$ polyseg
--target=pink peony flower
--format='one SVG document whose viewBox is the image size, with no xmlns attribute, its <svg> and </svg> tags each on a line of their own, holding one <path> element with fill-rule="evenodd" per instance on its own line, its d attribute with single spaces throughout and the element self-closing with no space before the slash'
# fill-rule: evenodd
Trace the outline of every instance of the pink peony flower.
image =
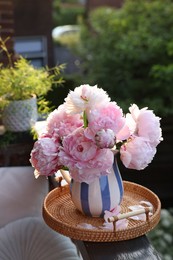
<svg viewBox="0 0 173 260">
<path fill-rule="evenodd" d="M 71 115 L 66 113 L 64 105 L 61 105 L 59 108 L 50 113 L 47 119 L 47 132 L 49 133 L 56 138 L 58 138 L 58 137 L 62 139 L 65 136 L 69 134 L 79 127 L 83 126 L 83 122 L 80 115 L 78 114 Z"/>
<path fill-rule="evenodd" d="M 92 139 L 93 141 L 94 139 L 96 134 L 101 130 L 108 130 L 108 129 L 113 131 L 115 136 L 124 126 L 125 124 L 125 119 L 123 115 L 122 110 L 116 103 L 117 102 L 109 102 L 108 104 L 104 104 L 106 105 L 96 109 L 94 109 L 88 113 L 87 112 L 88 125 L 88 129 L 86 129 L 85 133 L 87 137 Z"/>
<path fill-rule="evenodd" d="M 115 144 L 116 138 L 114 132 L 110 129 L 106 129 L 108 130 L 101 129 L 103 130 L 98 131 L 95 136 L 95 142 L 98 147 L 103 148 L 113 148 Z"/>
<path fill-rule="evenodd" d="M 39 139 L 35 144 L 31 153 L 31 160 L 32 165 L 40 174 L 47 175 L 51 175 L 59 169 L 66 167 L 69 169 L 71 177 L 77 181 L 89 183 L 103 175 L 109 174 L 113 164 L 114 158 L 119 151 L 120 157 L 124 165 L 128 168 L 140 170 L 145 168 L 152 160 L 156 152 L 156 147 L 162 139 L 162 134 L 160 124 L 160 118 L 155 115 L 152 111 L 145 108 L 140 109 L 134 104 L 129 107 L 130 112 L 124 117 L 122 109 L 118 106 L 116 102 L 111 102 L 109 96 L 103 89 L 85 84 L 80 86 L 69 92 L 65 100 L 64 104 L 61 105 L 48 116 L 46 123 L 46 130 L 39 135 Z"/>
<path fill-rule="evenodd" d="M 103 89 L 99 88 L 96 87 L 98 86 L 82 85 L 78 87 L 73 91 L 70 91 L 70 92 L 65 100 L 66 108 L 67 113 L 82 113 L 85 111 L 94 109 L 99 106 L 101 106 L 109 102 L 111 100 L 110 99 L 107 94 Z"/>
<path fill-rule="evenodd" d="M 49 176 L 47 175 L 52 175 L 58 170 L 60 165 L 58 165 L 58 151 L 59 147 L 57 147 L 57 146 L 51 138 L 46 137 L 38 140 L 34 143 L 34 146 L 31 152 L 31 156 L 30 161 L 33 167 L 38 171 L 40 175 L 44 175 Z"/>
<path fill-rule="evenodd" d="M 63 142 L 63 146 L 60 150 L 59 155 L 61 164 L 67 166 L 71 175 L 76 181 L 90 183 L 96 178 L 102 175 L 106 175 L 109 173 L 113 163 L 113 152 L 109 149 L 99 149 L 95 143 L 85 137 L 83 128 L 80 128 L 75 131 L 64 138 Z"/>
<path fill-rule="evenodd" d="M 129 128 L 127 124 L 125 124 L 116 135 L 116 141 L 118 142 L 126 140 L 131 136 L 131 133 Z"/>
<path fill-rule="evenodd" d="M 126 143 L 121 146 L 120 151 L 120 156 L 121 160 L 125 166 L 126 167 L 132 169 L 141 170 L 147 167 L 148 165 L 152 160 L 156 152 L 156 148 L 150 145 L 151 144 L 144 139 L 145 138 L 139 137 L 133 137 L 126 142 Z"/>
<path fill-rule="evenodd" d="M 133 104 L 129 109 L 131 113 L 130 116 L 128 113 L 128 118 L 129 126 L 135 135 L 142 137 L 143 137 L 148 141 L 149 141 L 151 145 L 156 147 L 160 142 L 162 139 L 162 132 L 160 126 L 160 118 L 156 116 L 155 115 L 152 110 L 147 110 L 147 108 L 144 108 L 140 110 L 139 109 L 137 105 Z"/>
<path fill-rule="evenodd" d="M 95 109 L 93 109 L 88 115 L 87 113 L 88 123 L 89 121 L 88 126 L 93 130 L 91 131 L 96 132 L 102 129 L 112 129 L 115 133 L 119 132 L 122 127 L 123 127 L 125 123 L 125 119 L 123 115 L 122 109 L 115 103 L 117 102 L 110 102 L 99 108 Z"/>
</svg>

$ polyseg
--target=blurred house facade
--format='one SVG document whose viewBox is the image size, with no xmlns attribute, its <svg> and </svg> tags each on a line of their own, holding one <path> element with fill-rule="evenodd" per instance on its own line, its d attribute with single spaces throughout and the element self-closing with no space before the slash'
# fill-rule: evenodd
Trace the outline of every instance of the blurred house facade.
<svg viewBox="0 0 173 260">
<path fill-rule="evenodd" d="M 100 6 L 108 6 L 120 8 L 122 5 L 123 4 L 123 0 L 87 0 L 86 3 L 87 7 L 89 10 Z"/>
<path fill-rule="evenodd" d="M 20 41 L 17 49 L 18 51 L 20 47 L 25 50 L 27 56 L 29 50 L 26 50 L 24 44 L 32 45 L 37 44 L 37 49 L 39 44 L 36 38 L 36 43 L 31 41 L 35 39 L 34 37 L 40 37 L 40 44 L 44 45 L 44 50 L 41 50 L 42 47 L 40 47 L 40 53 L 43 52 L 44 60 L 43 64 L 47 63 L 49 66 L 53 66 L 54 61 L 53 56 L 53 46 L 51 32 L 53 28 L 52 15 L 52 6 L 53 0 L 44 0 L 46 1 L 38 0 L 0 0 L 0 35 L 4 40 L 6 37 L 10 37 L 7 46 L 9 51 L 13 53 L 13 41 Z M 89 11 L 94 8 L 105 5 L 119 8 L 123 5 L 123 0 L 87 0 L 82 2 L 86 7 L 86 11 Z M 1 53 L 0 57 L 0 61 L 5 63 L 5 58 Z M 34 53 L 30 55 L 34 59 Z M 38 52 L 35 56 L 39 56 Z M 44 43 L 42 41 L 44 38 Z"/>
<path fill-rule="evenodd" d="M 26 45 L 28 39 L 30 44 L 32 40 L 36 36 L 40 36 L 40 39 L 44 39 L 46 43 L 47 62 L 49 66 L 53 66 L 53 58 L 52 39 L 51 35 L 52 27 L 52 1 L 32 0 L 0 0 L 0 35 L 4 40 L 6 37 L 10 37 L 10 41 L 9 39 L 7 48 L 8 47 L 10 51 L 12 51 L 13 45 L 13 38 L 14 36 L 14 41 L 19 38 L 19 39 L 23 39 L 23 44 L 25 41 Z M 1 61 L 3 59 L 2 54 L 0 57 Z"/>
<path fill-rule="evenodd" d="M 7 37 L 11 37 L 10 38 L 7 43 L 7 47 L 10 53 L 14 52 L 13 51 L 13 42 L 12 38 L 14 35 L 14 20 L 13 11 L 14 9 L 12 0 L 0 0 L 0 36 L 4 41 Z M 7 63 L 7 57 L 3 54 L 5 53 L 0 53 L 0 62 Z"/>
</svg>

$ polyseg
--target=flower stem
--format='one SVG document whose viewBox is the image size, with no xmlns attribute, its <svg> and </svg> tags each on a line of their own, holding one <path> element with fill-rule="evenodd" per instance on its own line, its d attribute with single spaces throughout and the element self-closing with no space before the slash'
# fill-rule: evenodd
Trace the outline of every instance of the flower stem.
<svg viewBox="0 0 173 260">
<path fill-rule="evenodd" d="M 87 128 L 88 124 L 87 116 L 85 110 L 83 113 L 83 116 L 84 128 Z"/>
</svg>

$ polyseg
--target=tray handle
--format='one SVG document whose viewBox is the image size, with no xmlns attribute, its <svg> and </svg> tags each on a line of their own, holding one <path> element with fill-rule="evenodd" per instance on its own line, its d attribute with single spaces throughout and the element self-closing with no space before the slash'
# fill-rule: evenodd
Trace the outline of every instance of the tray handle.
<svg viewBox="0 0 173 260">
<path fill-rule="evenodd" d="M 153 207 L 144 207 L 144 208 L 137 210 L 132 211 L 125 213 L 119 214 L 116 216 L 112 216 L 108 218 L 108 222 L 110 223 L 113 222 L 114 228 L 114 232 L 116 232 L 116 222 L 119 220 L 127 218 L 134 216 L 136 216 L 142 214 L 146 214 L 146 220 L 148 223 L 149 219 L 149 213 L 153 212 Z"/>
</svg>

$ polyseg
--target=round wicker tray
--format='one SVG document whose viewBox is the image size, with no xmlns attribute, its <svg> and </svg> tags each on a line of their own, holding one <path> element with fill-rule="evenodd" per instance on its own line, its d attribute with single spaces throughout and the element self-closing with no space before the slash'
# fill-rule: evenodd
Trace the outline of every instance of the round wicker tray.
<svg viewBox="0 0 173 260">
<path fill-rule="evenodd" d="M 138 221 L 129 219 L 128 226 L 125 230 L 119 230 L 115 232 L 110 230 L 96 229 L 91 229 L 80 227 L 78 225 L 85 223 L 90 224 L 95 227 L 103 226 L 102 225 L 104 221 L 102 218 L 95 218 L 86 216 L 79 212 L 75 207 L 71 199 L 68 185 L 58 188 L 56 188 L 50 192 L 49 192 L 44 201 L 43 210 L 43 217 L 47 225 L 56 231 L 60 233 L 73 239 L 86 241 L 99 242 L 106 242 L 127 240 L 135 238 L 141 236 L 145 234 L 151 230 L 159 223 L 160 217 L 161 204 L 159 199 L 153 192 L 146 188 L 140 185 L 130 182 L 124 181 L 124 195 L 123 200 L 121 204 L 121 212 L 125 213 L 129 211 L 128 207 L 134 205 L 138 205 L 140 201 L 144 200 L 150 202 L 153 206 L 153 215 L 149 217 L 149 221 Z"/>
</svg>

